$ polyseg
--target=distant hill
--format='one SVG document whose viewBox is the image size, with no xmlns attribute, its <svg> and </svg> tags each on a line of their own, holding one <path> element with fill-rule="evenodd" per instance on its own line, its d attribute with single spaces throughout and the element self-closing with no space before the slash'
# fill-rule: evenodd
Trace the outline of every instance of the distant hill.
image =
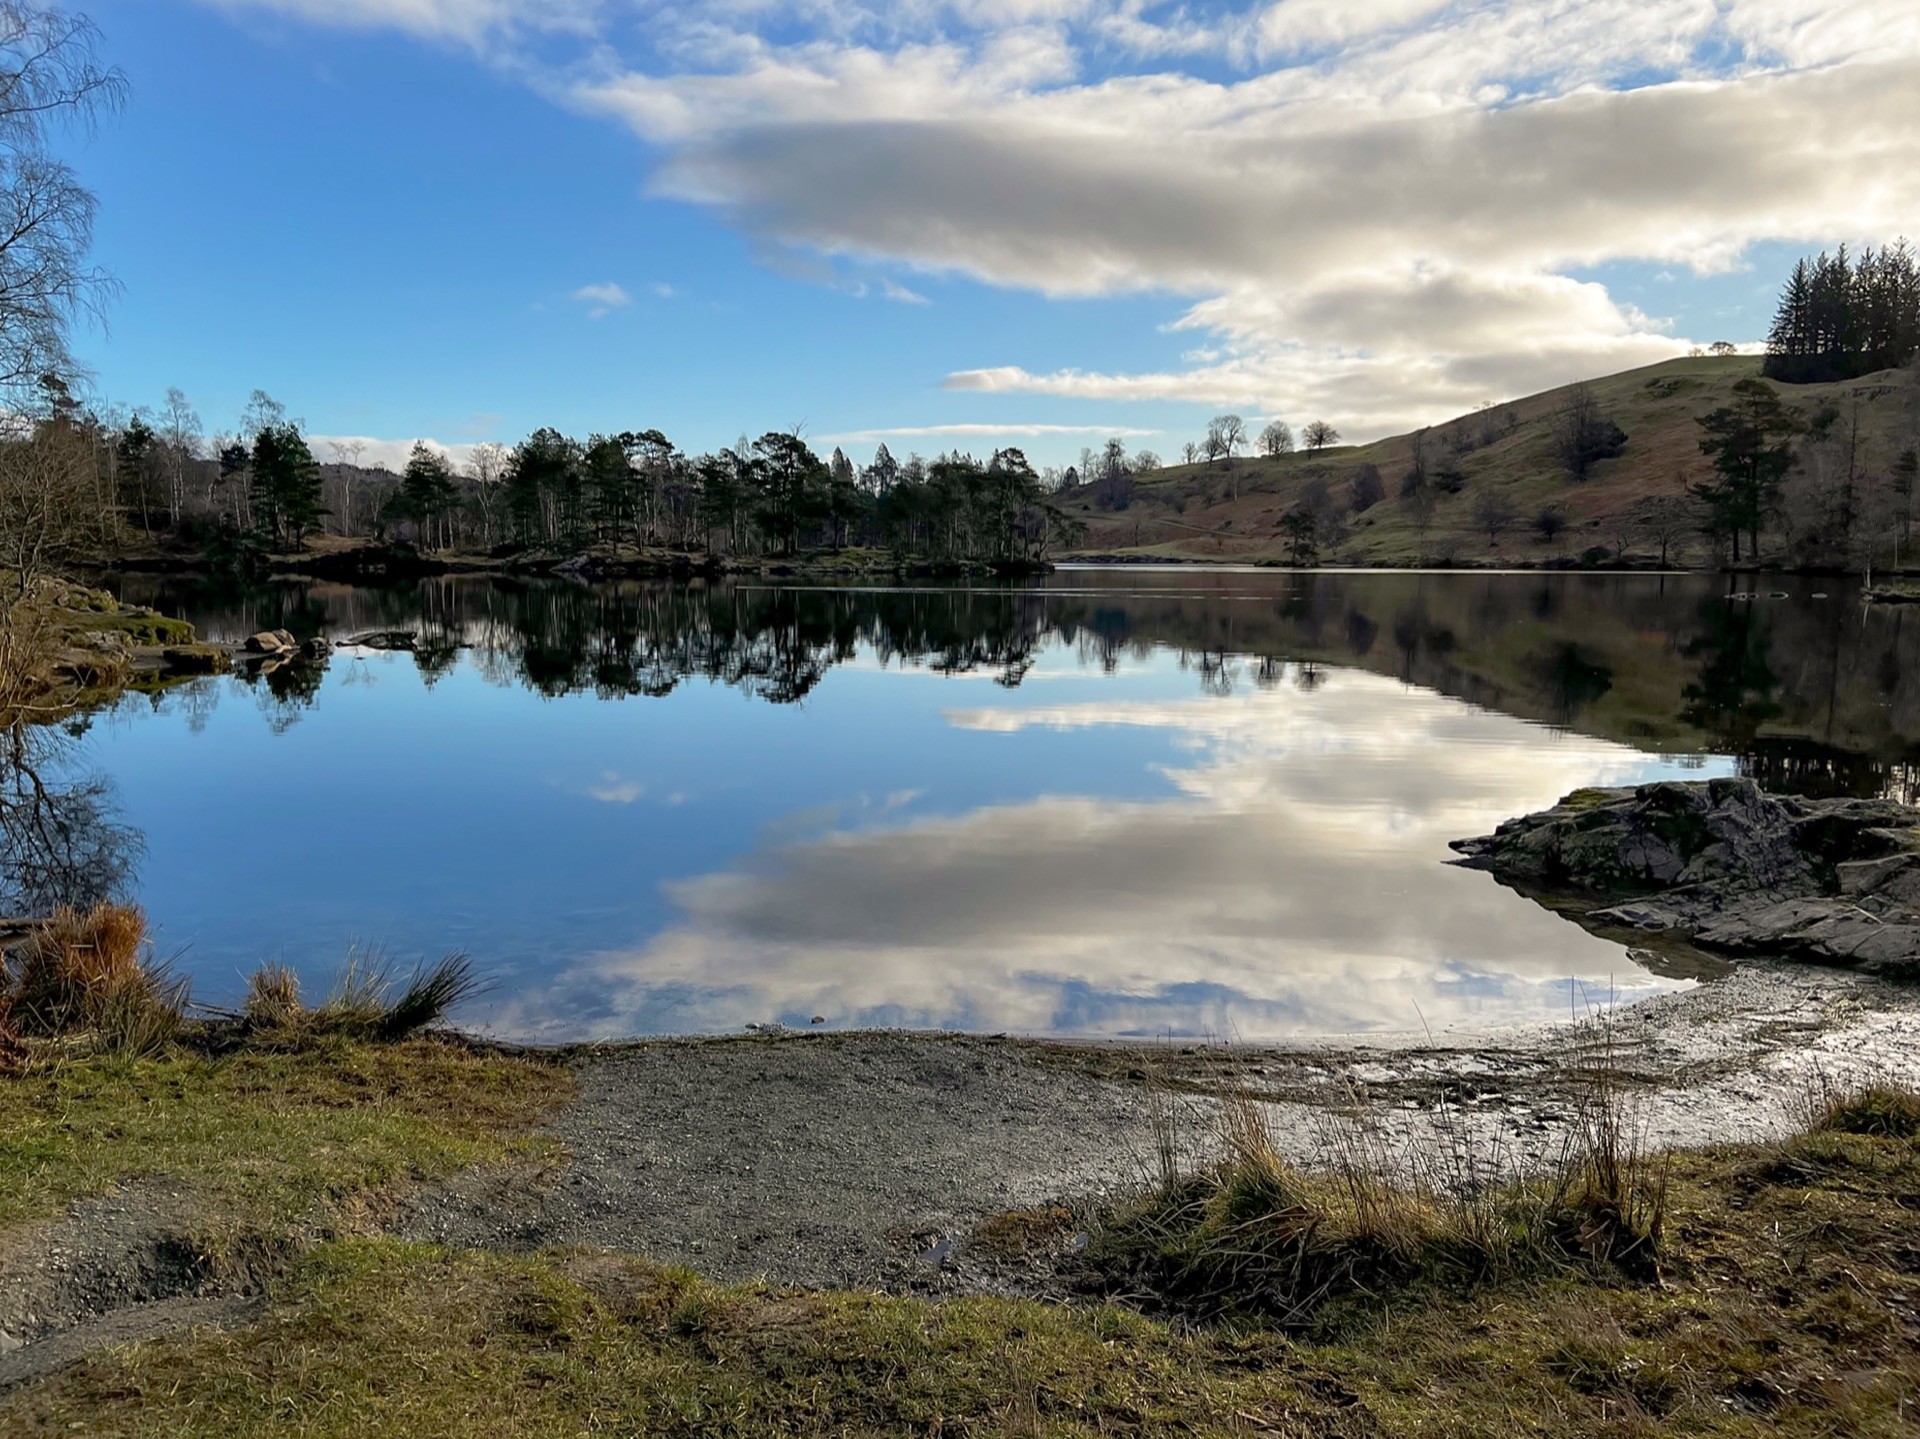
<svg viewBox="0 0 1920 1439">
<path fill-rule="evenodd" d="M 1099 484 L 1084 484 L 1061 494 L 1062 506 L 1089 526 L 1079 554 L 1284 563 L 1290 554 L 1282 517 L 1326 490 L 1333 512 L 1345 508 L 1366 466 L 1375 468 L 1385 498 L 1336 525 L 1334 544 L 1320 544 L 1320 562 L 1401 566 L 1435 562 L 1482 566 L 1564 563 L 1596 549 L 1643 562 L 1658 559 L 1659 541 L 1650 522 L 1666 501 L 1710 474 L 1695 417 L 1728 402 L 1734 383 L 1760 374 L 1759 357 L 1681 358 L 1586 383 L 1602 415 L 1627 434 L 1618 457 L 1598 461 L 1584 481 L 1571 478 L 1558 457 L 1554 430 L 1570 386 L 1489 408 L 1422 431 L 1433 501 L 1430 516 L 1401 496 L 1402 480 L 1412 466 L 1415 435 L 1268 459 L 1243 455 L 1232 462 L 1171 466 L 1136 477 L 1124 510 L 1103 503 Z M 1920 425 L 1920 373 L 1909 367 L 1836 383 L 1777 386 L 1786 401 L 1809 417 L 1827 402 L 1846 410 L 1855 394 L 1860 398 L 1862 468 L 1885 477 Z M 1706 563 L 1706 541 L 1696 532 L 1669 538 L 1670 563 Z M 1488 494 L 1514 518 L 1493 540 L 1479 517 Z M 1549 540 L 1536 528 L 1536 516 L 1551 506 L 1565 515 L 1565 531 Z"/>
</svg>

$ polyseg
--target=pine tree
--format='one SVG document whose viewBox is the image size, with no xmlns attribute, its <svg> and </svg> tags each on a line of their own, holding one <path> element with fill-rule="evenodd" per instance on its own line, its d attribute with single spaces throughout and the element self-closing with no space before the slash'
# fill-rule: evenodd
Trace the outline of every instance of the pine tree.
<svg viewBox="0 0 1920 1439">
<path fill-rule="evenodd" d="M 399 487 L 386 509 L 390 518 L 413 521 L 422 548 L 437 548 L 443 522 L 457 504 L 458 494 L 450 464 L 446 457 L 421 442 L 415 442 Z"/>
<path fill-rule="evenodd" d="M 1798 414 L 1784 404 L 1773 387 L 1762 380 L 1748 378 L 1733 386 L 1734 403 L 1697 418 L 1704 432 L 1699 448 L 1715 462 L 1716 480 L 1693 486 L 1693 492 L 1707 507 L 1712 528 L 1731 537 L 1734 561 L 1739 560 L 1739 535 L 1744 531 L 1749 537 L 1751 558 L 1758 559 L 1759 530 L 1773 507 L 1781 485 L 1794 460 L 1793 438 L 1803 430 Z"/>
<path fill-rule="evenodd" d="M 1877 251 L 1869 247 L 1854 258 L 1843 244 L 1834 254 L 1797 262 L 1782 294 L 1770 331 L 1764 372 L 1768 377 L 1794 383 L 1837 381 L 1899 366 L 1920 351 L 1920 265 L 1905 240 Z"/>
<path fill-rule="evenodd" d="M 599 538 L 617 544 L 636 529 L 635 481 L 636 472 L 626 448 L 618 438 L 595 436 L 589 440 L 584 459 L 586 481 L 594 528 Z"/>
<path fill-rule="evenodd" d="M 137 505 L 141 515 L 142 529 L 152 530 L 149 510 L 150 488 L 148 481 L 148 463 L 155 441 L 155 434 L 138 414 L 130 419 L 119 437 L 116 458 L 116 479 L 121 507 L 129 509 Z"/>
<path fill-rule="evenodd" d="M 250 489 L 254 524 L 266 544 L 299 549 L 307 533 L 324 515 L 319 468 L 296 424 L 281 422 L 264 426 L 255 436 L 250 465 Z"/>
</svg>

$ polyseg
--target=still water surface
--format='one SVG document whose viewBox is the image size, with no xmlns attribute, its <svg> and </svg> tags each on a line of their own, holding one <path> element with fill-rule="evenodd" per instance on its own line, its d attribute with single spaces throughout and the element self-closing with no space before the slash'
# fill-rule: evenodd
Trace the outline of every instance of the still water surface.
<svg viewBox="0 0 1920 1439">
<path fill-rule="evenodd" d="M 1912 750 L 1906 620 L 1802 580 L 1749 599 L 1705 578 L 1348 574 L 1115 569 L 1062 572 L 1025 588 L 822 589 L 777 584 L 580 586 L 449 579 L 379 591 L 310 583 L 245 594 L 133 579 L 124 588 L 228 640 L 272 624 L 339 640 L 378 627 L 417 631 L 417 654 L 342 647 L 326 662 L 255 678 L 220 677 L 97 715 L 65 764 L 96 771 L 137 847 L 128 881 L 206 1001 L 232 1000 L 246 970 L 277 959 L 322 987 L 352 943 L 380 945 L 400 962 L 464 948 L 495 983 L 462 1019 L 501 1035 L 546 1039 L 737 1030 L 748 1023 L 921 1026 L 1052 1034 L 1263 1037 L 1545 1019 L 1609 995 L 1630 999 L 1683 984 L 1448 858 L 1447 844 L 1582 786 L 1748 771 L 1785 788 L 1897 788 Z"/>
</svg>

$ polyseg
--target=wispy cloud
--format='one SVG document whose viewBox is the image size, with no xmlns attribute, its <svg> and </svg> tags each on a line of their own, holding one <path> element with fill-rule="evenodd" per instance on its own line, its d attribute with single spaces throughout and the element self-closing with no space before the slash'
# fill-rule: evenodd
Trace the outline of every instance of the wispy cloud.
<svg viewBox="0 0 1920 1439">
<path fill-rule="evenodd" d="M 588 319 L 602 319 L 616 309 L 627 307 L 632 303 L 632 297 L 621 285 L 611 282 L 585 285 L 572 293 L 571 300 L 587 307 Z"/>
<path fill-rule="evenodd" d="M 588 786 L 584 791 L 587 797 L 602 803 L 628 805 L 635 803 L 646 794 L 646 787 L 642 783 L 622 778 L 617 772 L 605 771 L 597 782 Z"/>
<path fill-rule="evenodd" d="M 1113 426 L 1109 425 L 961 422 L 933 425 L 861 429 L 820 436 L 823 443 L 872 442 L 897 439 L 1039 438 L 1057 436 L 1087 436 L 1137 438 L 1161 434 L 1161 430 Z"/>
<path fill-rule="evenodd" d="M 205 4 L 232 12 L 261 12 L 344 29 L 393 28 L 426 38 L 457 41 L 476 46 L 494 36 L 541 32 L 591 36 L 604 0 L 201 0 Z"/>
</svg>

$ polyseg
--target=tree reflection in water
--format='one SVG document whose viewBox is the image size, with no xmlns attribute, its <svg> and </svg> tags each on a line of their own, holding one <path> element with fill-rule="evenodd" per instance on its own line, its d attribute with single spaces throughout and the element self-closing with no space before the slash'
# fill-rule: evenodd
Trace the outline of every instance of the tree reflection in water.
<svg viewBox="0 0 1920 1439">
<path fill-rule="evenodd" d="M 0 914 L 10 918 L 39 917 L 62 905 L 84 906 L 130 894 L 145 847 L 142 835 L 118 820 L 115 793 L 111 781 L 82 767 L 77 736 L 64 728 L 20 725 L 0 732 Z"/>
<path fill-rule="evenodd" d="M 1717 576 L 1156 572 L 1060 573 L 1039 584 L 886 588 L 764 582 L 587 584 L 449 576 L 381 590 L 303 581 L 251 590 L 148 581 L 129 597 L 193 619 L 208 633 L 234 639 L 261 628 L 287 628 L 300 638 L 396 628 L 414 633 L 414 662 L 429 685 L 463 662 L 497 683 L 524 685 L 546 696 L 663 697 L 702 679 L 777 705 L 804 701 L 836 667 L 858 659 L 952 674 L 986 672 L 1016 688 L 1049 646 L 1065 644 L 1085 667 L 1109 674 L 1157 651 L 1176 651 L 1203 692 L 1230 697 L 1242 669 L 1258 683 L 1286 663 L 1368 669 L 1502 713 L 1664 754 L 1729 754 L 1769 786 L 1859 794 L 1900 787 L 1920 754 L 1920 668 L 1903 662 L 1916 637 L 1899 607 L 1866 609 L 1838 580 L 1794 581 L 1795 594 L 1736 594 Z M 324 667 L 302 665 L 263 676 L 260 702 L 277 728 L 289 725 L 317 694 Z"/>
</svg>

